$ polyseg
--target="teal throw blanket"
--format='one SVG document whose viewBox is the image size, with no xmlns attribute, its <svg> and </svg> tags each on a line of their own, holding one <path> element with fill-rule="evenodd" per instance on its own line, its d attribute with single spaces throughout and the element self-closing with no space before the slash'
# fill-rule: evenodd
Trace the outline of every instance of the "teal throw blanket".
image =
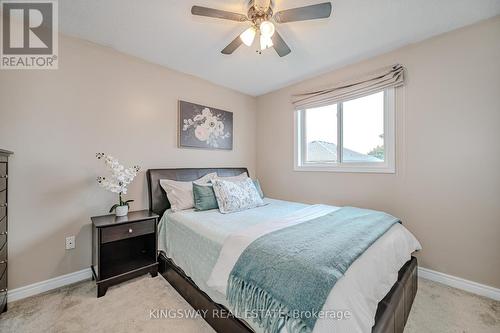
<svg viewBox="0 0 500 333">
<path fill-rule="evenodd" d="M 318 316 L 313 314 L 320 312 L 332 288 L 356 259 L 394 224 L 400 221 L 396 218 L 383 212 L 349 207 L 345 207 L 319 218 L 272 232 L 260 237 L 250 244 L 240 256 L 229 277 L 227 294 L 228 300 L 236 313 L 254 319 L 266 332 L 277 333 L 286 325 L 289 333 L 307 333 L 312 331 Z"/>
</svg>

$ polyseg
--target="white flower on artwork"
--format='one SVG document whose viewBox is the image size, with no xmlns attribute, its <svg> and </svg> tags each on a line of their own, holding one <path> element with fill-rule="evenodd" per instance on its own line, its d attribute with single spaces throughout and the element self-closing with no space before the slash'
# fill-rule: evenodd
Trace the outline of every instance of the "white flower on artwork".
<svg viewBox="0 0 500 333">
<path fill-rule="evenodd" d="M 205 127 L 202 125 L 200 125 L 195 128 L 195 135 L 198 140 L 203 141 L 207 141 L 209 137 L 209 130 Z"/>
<path fill-rule="evenodd" d="M 230 137 L 230 132 L 224 133 L 224 124 L 219 115 L 214 115 L 209 108 L 204 108 L 201 113 L 196 115 L 191 119 L 183 119 L 183 131 L 187 131 L 192 128 L 194 129 L 194 134 L 197 140 L 205 142 L 212 147 L 218 147 L 218 139 L 224 139 Z"/>
<path fill-rule="evenodd" d="M 202 111 L 202 116 L 208 118 L 206 119 L 213 117 L 213 116 L 209 108 L 204 108 Z"/>
</svg>

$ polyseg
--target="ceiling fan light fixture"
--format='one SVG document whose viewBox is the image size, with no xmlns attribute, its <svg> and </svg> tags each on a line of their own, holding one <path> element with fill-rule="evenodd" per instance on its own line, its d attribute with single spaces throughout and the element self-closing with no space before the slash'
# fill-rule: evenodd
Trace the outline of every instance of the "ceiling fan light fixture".
<svg viewBox="0 0 500 333">
<path fill-rule="evenodd" d="M 273 23 L 269 21 L 264 21 L 262 22 L 261 22 L 259 27 L 261 34 L 268 38 L 271 38 L 273 35 L 275 31 L 275 28 Z"/>
<path fill-rule="evenodd" d="M 260 36 L 260 46 L 261 50 L 265 50 L 265 49 L 273 47 L 273 43 L 271 37 L 266 36 L 262 34 Z"/>
<path fill-rule="evenodd" d="M 332 4 L 330 0 L 322 3 L 287 9 L 276 12 L 274 10 L 275 1 L 271 0 L 247 0 L 249 6 L 246 15 L 208 7 L 193 5 L 190 12 L 194 15 L 234 21 L 251 23 L 252 26 L 234 38 L 225 48 L 221 50 L 221 54 L 232 54 L 239 47 L 243 44 L 250 46 L 254 44 L 257 33 L 259 34 L 261 50 L 273 47 L 278 55 L 282 58 L 291 52 L 290 48 L 277 31 L 275 24 L 329 18 L 332 11 Z M 257 50 L 259 54 L 262 52 Z"/>
<path fill-rule="evenodd" d="M 243 32 L 240 36 L 240 38 L 245 45 L 247 46 L 251 46 L 253 43 L 255 38 L 256 32 L 256 28 L 252 26 Z"/>
</svg>

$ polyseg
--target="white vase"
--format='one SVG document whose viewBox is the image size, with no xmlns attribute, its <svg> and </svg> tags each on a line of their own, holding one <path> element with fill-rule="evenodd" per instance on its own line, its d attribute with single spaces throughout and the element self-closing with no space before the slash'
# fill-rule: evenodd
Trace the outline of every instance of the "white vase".
<svg viewBox="0 0 500 333">
<path fill-rule="evenodd" d="M 124 206 L 117 206 L 115 210 L 115 215 L 119 217 L 124 216 L 126 216 L 128 213 L 129 207 L 126 205 L 122 205 Z"/>
</svg>

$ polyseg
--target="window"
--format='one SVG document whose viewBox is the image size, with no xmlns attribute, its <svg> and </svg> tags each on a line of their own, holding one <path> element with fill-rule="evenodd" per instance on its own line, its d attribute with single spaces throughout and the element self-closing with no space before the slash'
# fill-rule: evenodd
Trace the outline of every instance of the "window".
<svg viewBox="0 0 500 333">
<path fill-rule="evenodd" d="M 395 173 L 394 148 L 395 144 L 394 125 L 394 87 L 376 93 L 330 105 L 296 111 L 295 169 L 301 171 L 375 172 L 386 173 Z"/>
</svg>

